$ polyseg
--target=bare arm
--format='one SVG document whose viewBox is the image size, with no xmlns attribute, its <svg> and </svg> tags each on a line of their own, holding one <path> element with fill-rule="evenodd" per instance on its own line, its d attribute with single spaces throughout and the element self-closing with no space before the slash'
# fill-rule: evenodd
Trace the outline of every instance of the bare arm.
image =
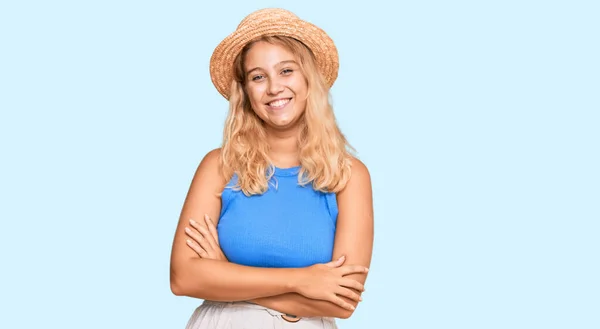
<svg viewBox="0 0 600 329">
<path fill-rule="evenodd" d="M 324 265 L 301 269 L 271 268 L 256 268 L 208 259 L 204 259 L 186 245 L 185 229 L 190 218 L 195 219 L 202 226 L 206 228 L 206 223 L 200 219 L 206 214 L 213 218 L 219 218 L 221 205 L 219 195 L 226 182 L 220 173 L 219 166 L 220 150 L 215 150 L 208 153 L 199 166 L 193 179 L 185 201 L 175 235 L 171 255 L 171 289 L 174 294 L 218 301 L 231 301 L 248 300 L 294 292 L 313 298 L 335 301 L 332 291 L 349 290 L 343 287 L 357 287 L 358 282 L 342 277 L 347 274 L 365 271 L 364 267 L 352 266 L 333 268 Z"/>
<path fill-rule="evenodd" d="M 287 293 L 280 295 L 255 299 L 251 302 L 288 314 L 292 314 L 301 317 L 332 317 L 345 319 L 351 316 L 354 311 L 343 308 L 333 303 L 327 301 L 310 299 L 295 293 Z"/>
<path fill-rule="evenodd" d="M 202 259 L 194 252 L 186 247 L 184 227 L 188 225 L 188 220 L 192 218 L 205 225 L 202 219 L 206 213 L 213 218 L 219 218 L 221 203 L 219 195 L 226 183 L 219 170 L 219 162 L 220 150 L 216 149 L 208 153 L 202 161 L 195 174 L 185 201 L 175 235 L 172 248 L 171 263 L 171 289 L 174 294 L 218 301 L 231 301 L 249 299 L 280 294 L 293 291 L 289 284 L 289 276 L 294 274 L 290 269 L 263 269 L 247 267 L 225 262 L 220 262 L 208 259 Z"/>
<path fill-rule="evenodd" d="M 374 226 L 371 182 L 369 172 L 362 162 L 354 160 L 352 170 L 352 176 L 347 186 L 337 196 L 339 212 L 337 223 L 335 242 L 333 257 L 335 259 L 342 255 L 346 255 L 345 264 L 355 264 L 369 267 L 371 261 L 374 233 Z M 281 295 L 253 300 L 258 304 L 289 314 L 300 316 L 326 316 L 342 318 L 348 318 L 353 314 L 353 310 L 349 310 L 327 301 L 309 299 L 294 292 Z M 366 280 L 366 273 L 364 274 L 353 274 L 348 276 L 364 284 Z M 345 298 L 343 299 L 355 308 L 359 302 Z"/>
</svg>

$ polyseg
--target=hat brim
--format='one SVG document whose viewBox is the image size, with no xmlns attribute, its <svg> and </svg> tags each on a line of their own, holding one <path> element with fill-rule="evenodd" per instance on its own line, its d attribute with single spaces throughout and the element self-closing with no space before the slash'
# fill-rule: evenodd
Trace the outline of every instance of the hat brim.
<svg viewBox="0 0 600 329">
<path fill-rule="evenodd" d="M 294 38 L 305 44 L 314 54 L 317 67 L 330 89 L 337 78 L 339 66 L 338 52 L 333 40 L 319 27 L 298 18 L 293 20 L 281 21 L 261 21 L 258 26 L 247 25 L 240 27 L 228 36 L 215 48 L 210 61 L 210 70 L 211 80 L 220 94 L 228 100 L 234 71 L 233 65 L 236 58 L 247 43 L 263 36 L 282 36 Z"/>
</svg>

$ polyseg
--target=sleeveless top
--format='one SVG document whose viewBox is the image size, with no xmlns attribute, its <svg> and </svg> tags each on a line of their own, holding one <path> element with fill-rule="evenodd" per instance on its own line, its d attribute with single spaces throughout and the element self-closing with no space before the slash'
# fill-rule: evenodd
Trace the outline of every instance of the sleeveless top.
<svg viewBox="0 0 600 329">
<path fill-rule="evenodd" d="M 221 198 L 222 204 L 220 218 L 217 227 L 221 249 L 230 262 L 246 266 L 287 268 L 308 266 L 331 261 L 338 213 L 337 201 L 335 193 L 324 193 L 313 189 L 311 183 L 301 187 L 298 183 L 299 166 L 290 168 L 275 168 L 268 190 L 263 194 L 248 197 L 241 192 L 230 188 L 237 183 L 237 175 L 233 177 L 223 191 Z"/>
</svg>

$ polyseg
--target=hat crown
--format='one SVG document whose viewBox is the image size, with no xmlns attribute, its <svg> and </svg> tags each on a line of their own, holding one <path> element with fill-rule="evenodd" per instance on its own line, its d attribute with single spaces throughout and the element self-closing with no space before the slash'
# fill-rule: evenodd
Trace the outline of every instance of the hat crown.
<svg viewBox="0 0 600 329">
<path fill-rule="evenodd" d="M 290 21 L 300 19 L 295 14 L 287 10 L 279 8 L 264 8 L 256 11 L 246 16 L 240 23 L 236 29 L 241 29 L 248 26 L 259 24 L 266 21 Z"/>
</svg>

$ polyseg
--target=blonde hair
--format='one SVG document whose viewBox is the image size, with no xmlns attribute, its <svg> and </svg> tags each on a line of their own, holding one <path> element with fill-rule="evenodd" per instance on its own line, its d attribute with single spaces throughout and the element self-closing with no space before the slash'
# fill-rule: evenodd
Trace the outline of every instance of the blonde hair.
<svg viewBox="0 0 600 329">
<path fill-rule="evenodd" d="M 234 79 L 231 88 L 229 112 L 225 123 L 220 162 L 223 175 L 228 181 L 235 173 L 238 179 L 233 188 L 242 191 L 247 195 L 261 194 L 267 191 L 275 169 L 269 157 L 269 146 L 264 123 L 254 112 L 244 88 L 246 79 L 244 65 L 245 56 L 255 42 L 262 41 L 283 46 L 296 55 L 308 85 L 308 95 L 304 114 L 299 123 L 298 147 L 301 167 L 298 177 L 299 185 L 312 183 L 313 189 L 324 192 L 338 192 L 344 188 L 350 177 L 351 151 L 354 151 L 338 127 L 329 98 L 329 89 L 317 69 L 314 56 L 308 47 L 296 39 L 279 36 L 269 36 L 259 38 L 248 43 L 234 61 Z"/>
</svg>

